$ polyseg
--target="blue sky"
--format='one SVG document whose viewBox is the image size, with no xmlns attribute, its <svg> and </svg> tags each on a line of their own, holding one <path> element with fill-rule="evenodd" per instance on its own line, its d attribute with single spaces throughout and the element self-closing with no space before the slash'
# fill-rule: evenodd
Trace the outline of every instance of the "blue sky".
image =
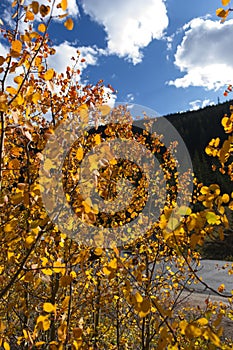
<svg viewBox="0 0 233 350">
<path fill-rule="evenodd" d="M 139 104 L 155 110 L 160 115 L 193 109 L 218 102 L 218 96 L 222 103 L 226 100 L 223 93 L 228 83 L 233 83 L 233 46 L 231 41 L 233 33 L 233 19 L 221 24 L 214 11 L 221 6 L 221 0 L 197 0 L 193 1 L 183 0 L 79 0 L 68 0 L 69 9 L 75 25 L 73 31 L 67 31 L 61 23 L 55 22 L 51 27 L 49 32 L 53 44 L 57 51 L 56 55 L 50 60 L 49 64 L 58 71 L 64 70 L 65 66 L 70 64 L 69 58 L 79 49 L 86 62 L 82 64 L 81 82 L 95 83 L 100 79 L 104 80 L 105 85 L 111 84 L 118 93 L 111 98 L 119 102 L 129 102 Z M 6 20 L 9 7 L 3 7 L 1 19 Z M 10 0 L 3 0 L 2 4 L 9 4 Z M 4 47 L 0 44 L 0 50 Z"/>
</svg>

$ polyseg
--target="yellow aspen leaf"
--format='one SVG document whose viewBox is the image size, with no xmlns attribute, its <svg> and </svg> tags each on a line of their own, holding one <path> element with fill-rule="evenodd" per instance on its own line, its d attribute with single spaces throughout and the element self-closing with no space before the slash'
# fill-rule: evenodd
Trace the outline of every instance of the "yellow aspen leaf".
<svg viewBox="0 0 233 350">
<path fill-rule="evenodd" d="M 10 346 L 8 342 L 4 341 L 3 345 L 4 349 L 5 350 L 10 350 Z"/>
<path fill-rule="evenodd" d="M 91 210 L 92 204 L 90 198 L 88 198 L 84 201 L 82 201 L 82 204 L 84 208 L 85 213 L 87 213 L 87 214 L 91 212 L 92 212 L 92 208 Z"/>
<path fill-rule="evenodd" d="M 103 253 L 103 249 L 98 247 L 94 250 L 94 254 L 98 256 L 101 256 Z"/>
<path fill-rule="evenodd" d="M 227 9 L 227 11 L 222 8 L 218 8 L 216 11 L 216 15 L 221 18 L 226 18 L 229 12 Z"/>
<path fill-rule="evenodd" d="M 40 315 L 37 319 L 36 324 L 37 322 L 37 326 L 38 328 L 43 330 L 46 331 L 50 328 L 50 319 L 49 321 L 48 316 L 44 316 Z"/>
<path fill-rule="evenodd" d="M 53 271 L 56 273 L 62 273 L 64 276 L 65 270 L 65 264 L 63 263 L 59 260 L 58 260 L 54 262 L 53 265 Z"/>
<path fill-rule="evenodd" d="M 218 336 L 209 328 L 208 327 L 207 333 L 206 331 L 209 340 L 216 346 L 219 347 L 221 346 L 221 342 Z"/>
<path fill-rule="evenodd" d="M 185 335 L 190 339 L 195 338 L 193 337 L 198 337 L 202 335 L 202 329 L 196 324 L 188 324 L 186 328 L 185 329 Z"/>
<path fill-rule="evenodd" d="M 110 160 L 109 163 L 109 164 L 114 165 L 118 164 L 117 163 L 117 160 L 114 158 Z"/>
<path fill-rule="evenodd" d="M 46 31 L 46 25 L 43 23 L 42 23 L 38 25 L 38 30 L 43 33 Z"/>
<path fill-rule="evenodd" d="M 61 7 L 64 12 L 67 8 L 67 0 L 62 0 L 61 3 Z"/>
<path fill-rule="evenodd" d="M 72 344 L 72 345 L 74 349 L 75 350 L 81 350 L 82 346 L 82 340 L 77 340 L 79 341 L 74 340 Z"/>
<path fill-rule="evenodd" d="M 70 276 L 73 278 L 71 279 L 75 279 L 77 276 L 77 275 L 75 271 L 71 271 L 70 274 Z"/>
<path fill-rule="evenodd" d="M 39 92 L 35 92 L 32 97 L 32 100 L 34 104 L 38 104 L 37 103 L 41 98 L 41 94 Z"/>
<path fill-rule="evenodd" d="M 54 305 L 50 303 L 47 302 L 43 304 L 43 309 L 44 311 L 49 313 L 54 312 L 56 308 L 55 305 Z"/>
<path fill-rule="evenodd" d="M 223 6 L 227 6 L 230 2 L 232 0 L 222 0 L 222 4 Z"/>
<path fill-rule="evenodd" d="M 46 269 L 42 269 L 43 274 L 47 276 L 51 276 L 53 273 L 51 269 L 49 268 L 44 268 Z"/>
<path fill-rule="evenodd" d="M 138 303 L 142 303 L 143 299 L 143 298 L 139 292 L 137 291 L 135 294 L 135 298 Z"/>
<path fill-rule="evenodd" d="M 34 13 L 30 11 L 27 11 L 25 17 L 25 21 L 33 21 L 34 19 Z"/>
<path fill-rule="evenodd" d="M 26 245 L 29 247 L 34 241 L 34 237 L 31 235 L 27 237 L 25 243 L 26 241 Z"/>
<path fill-rule="evenodd" d="M 228 203 L 230 199 L 229 195 L 225 193 L 224 195 L 223 193 L 222 199 L 223 203 Z"/>
<path fill-rule="evenodd" d="M 28 333 L 24 328 L 23 330 L 23 334 L 25 339 L 26 339 L 30 338 L 28 337 Z"/>
<path fill-rule="evenodd" d="M 165 215 L 163 213 L 160 217 L 159 226 L 161 229 L 165 229 L 167 225 L 167 220 Z"/>
<path fill-rule="evenodd" d="M 39 3 L 36 1 L 32 1 L 31 6 L 33 13 L 36 14 L 39 12 Z"/>
<path fill-rule="evenodd" d="M 17 76 L 14 78 L 14 82 L 18 84 L 21 84 L 23 80 L 23 77 L 21 76 Z"/>
<path fill-rule="evenodd" d="M 17 94 L 17 90 L 14 88 L 10 86 L 9 85 L 6 89 L 6 90 L 9 94 L 13 95 Z"/>
<path fill-rule="evenodd" d="M 52 79 L 53 78 L 55 73 L 53 68 L 51 68 L 47 70 L 44 74 L 44 79 L 48 81 Z"/>
<path fill-rule="evenodd" d="M 108 268 L 113 269 L 117 269 L 117 259 L 115 258 L 111 260 L 108 265 Z"/>
<path fill-rule="evenodd" d="M 22 94 L 18 94 L 15 100 L 16 105 L 23 105 L 24 101 L 24 96 L 23 98 Z"/>
<path fill-rule="evenodd" d="M 216 225 L 220 224 L 220 216 L 215 214 L 214 212 L 207 212 L 206 215 L 206 217 L 208 224 L 218 224 Z"/>
<path fill-rule="evenodd" d="M 83 148 L 81 147 L 79 147 L 76 152 L 76 156 L 77 160 L 81 161 L 83 159 L 84 151 L 83 153 Z"/>
<path fill-rule="evenodd" d="M 207 319 L 203 317 L 204 318 L 199 318 L 197 321 L 197 323 L 201 325 L 202 326 L 206 326 L 208 324 L 208 320 Z"/>
<path fill-rule="evenodd" d="M 94 141 L 96 145 L 99 145 L 101 142 L 101 136 L 98 134 L 97 133 L 94 137 Z"/>
<path fill-rule="evenodd" d="M 64 25 L 68 30 L 72 30 L 74 26 L 73 20 L 70 18 L 69 18 L 65 21 Z"/>
<path fill-rule="evenodd" d="M 105 275 L 110 275 L 111 273 L 111 269 L 110 271 L 107 267 L 103 267 L 103 269 L 102 270 Z"/>
<path fill-rule="evenodd" d="M 185 335 L 185 330 L 188 325 L 188 322 L 185 320 L 183 320 L 179 322 L 179 327 L 181 331 L 181 334 L 184 335 Z"/>
</svg>

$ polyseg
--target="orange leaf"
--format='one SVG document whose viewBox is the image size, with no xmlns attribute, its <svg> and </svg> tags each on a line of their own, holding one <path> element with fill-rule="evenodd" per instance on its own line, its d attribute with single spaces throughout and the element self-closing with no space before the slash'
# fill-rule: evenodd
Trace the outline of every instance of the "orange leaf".
<svg viewBox="0 0 233 350">
<path fill-rule="evenodd" d="M 28 11 L 26 12 L 25 21 L 33 21 L 34 19 L 34 13 L 30 12 L 32 11 Z"/>
<path fill-rule="evenodd" d="M 218 17 L 225 18 L 228 16 L 229 12 L 228 9 L 226 12 L 223 8 L 219 8 L 216 10 L 216 14 Z"/>
<path fill-rule="evenodd" d="M 67 0 L 62 0 L 61 3 L 61 7 L 64 12 L 67 8 Z"/>
<path fill-rule="evenodd" d="M 43 33 L 46 31 L 46 27 L 45 24 L 42 23 L 38 25 L 38 30 Z"/>
<path fill-rule="evenodd" d="M 22 47 L 22 43 L 18 40 L 14 40 L 13 42 L 12 40 L 12 44 L 11 47 L 12 51 L 18 52 L 19 53 L 21 51 Z"/>
<path fill-rule="evenodd" d="M 73 20 L 70 18 L 69 18 L 65 21 L 64 25 L 68 30 L 72 30 L 74 26 Z"/>
<path fill-rule="evenodd" d="M 230 0 L 222 0 L 222 4 L 223 6 L 227 6 L 230 2 Z"/>
</svg>

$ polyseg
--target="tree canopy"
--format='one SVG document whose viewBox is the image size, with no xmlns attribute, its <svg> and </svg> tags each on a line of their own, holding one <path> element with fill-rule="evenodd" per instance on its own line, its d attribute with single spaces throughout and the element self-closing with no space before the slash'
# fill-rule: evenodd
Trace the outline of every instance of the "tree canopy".
<svg viewBox="0 0 233 350">
<path fill-rule="evenodd" d="M 191 177 L 191 168 L 181 173 L 182 165 L 175 161 L 180 146 L 175 142 L 165 145 L 163 136 L 152 130 L 150 122 L 144 115 L 145 123 L 140 129 L 135 128 L 132 116 L 125 106 L 109 108 L 103 81 L 85 85 L 80 82 L 79 62 L 83 60 L 79 52 L 71 60 L 64 73 L 58 74 L 47 61 L 55 52 L 48 35 L 48 29 L 54 19 L 58 20 L 70 31 L 74 24 L 67 11 L 67 1 L 30 2 L 25 5 L 23 0 L 14 0 L 12 4 L 12 26 L 2 23 L 1 38 L 8 52 L 0 57 L 1 88 L 0 93 L 0 243 L 0 348 L 5 349 L 141 349 L 145 350 L 154 349 L 233 349 L 232 340 L 226 337 L 222 323 L 224 319 L 233 320 L 232 293 L 226 293 L 223 283 L 215 290 L 197 275 L 201 257 L 198 249 L 207 237 L 219 236 L 223 241 L 225 232 L 230 226 L 228 213 L 233 210 L 233 193 L 224 193 L 218 183 L 206 185 Z M 211 139 L 205 152 L 219 161 L 216 171 L 226 174 L 232 182 L 233 115 L 232 110 L 222 118 L 222 126 L 228 137 L 222 144 L 220 138 Z M 197 283 L 204 284 L 207 292 L 221 297 L 221 301 L 211 301 L 207 294 L 204 307 L 189 305 L 187 299 Z M 126 227 L 127 236 L 121 235 L 121 244 L 104 245 L 105 235 Z M 135 145 L 115 158 L 110 145 L 114 139 Z M 193 210 L 193 206 L 182 205 L 180 199 L 190 195 L 183 184 L 190 182 L 193 187 L 192 204 L 200 203 L 200 210 Z M 156 158 L 158 167 L 153 177 L 146 176 L 147 167 Z M 107 206 L 108 211 L 101 210 L 99 202 L 94 202 L 93 190 Z M 138 153 L 140 149 L 147 150 L 149 161 L 143 166 L 143 154 Z M 113 201 L 117 197 L 124 206 L 116 209 Z M 233 273 L 233 263 L 223 267 L 229 271 L 229 279 Z M 61 14 L 54 16 L 54 7 L 60 8 Z M 127 182 L 131 184 L 132 191 L 126 190 Z M 80 238 L 87 235 L 89 244 Z M 141 167 L 131 160 L 137 158 Z M 77 231 L 78 221 L 79 239 L 74 235 Z M 161 210 L 155 213 L 152 209 L 157 207 Z M 58 175 L 61 183 L 56 183 Z"/>
</svg>

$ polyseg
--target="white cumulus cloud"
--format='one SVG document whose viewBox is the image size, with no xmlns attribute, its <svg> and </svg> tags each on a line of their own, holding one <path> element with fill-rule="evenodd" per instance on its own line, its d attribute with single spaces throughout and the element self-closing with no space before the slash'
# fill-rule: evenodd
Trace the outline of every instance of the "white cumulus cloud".
<svg viewBox="0 0 233 350">
<path fill-rule="evenodd" d="M 120 57 L 127 59 L 135 64 L 140 63 L 143 57 L 142 50 L 154 39 L 162 39 L 164 32 L 168 25 L 168 19 L 166 7 L 163 0 L 118 0 L 114 1 L 106 0 L 83 0 L 82 5 L 85 12 L 88 15 L 99 24 L 103 26 L 107 36 L 107 48 L 106 52 L 109 54 L 114 54 Z"/>
<path fill-rule="evenodd" d="M 184 26 L 184 36 L 181 43 L 177 48 L 175 55 L 175 59 L 174 63 L 183 75 L 182 77 L 169 81 L 167 84 L 185 88 L 192 86 L 204 87 L 208 90 L 214 89 L 216 90 L 223 86 L 232 82 L 233 76 L 233 47 L 232 43 L 233 29 L 233 20 L 229 20 L 222 24 L 218 21 L 213 21 L 209 19 L 195 18 Z"/>
<path fill-rule="evenodd" d="M 189 102 L 190 107 L 191 106 L 190 110 L 197 110 L 201 108 L 203 108 L 207 106 L 214 105 L 214 101 L 208 100 L 210 99 L 206 99 L 202 100 L 199 99 Z"/>
</svg>

